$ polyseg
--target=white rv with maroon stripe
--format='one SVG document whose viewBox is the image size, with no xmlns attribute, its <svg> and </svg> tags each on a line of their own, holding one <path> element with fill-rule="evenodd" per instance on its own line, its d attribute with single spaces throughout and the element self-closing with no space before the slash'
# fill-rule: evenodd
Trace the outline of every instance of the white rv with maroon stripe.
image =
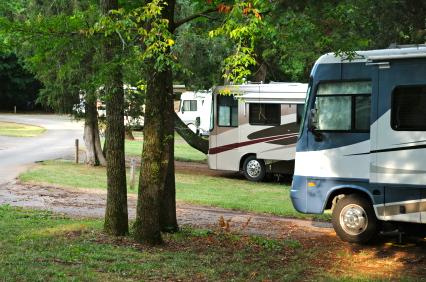
<svg viewBox="0 0 426 282">
<path fill-rule="evenodd" d="M 292 174 L 294 169 L 295 147 L 304 106 L 308 84 L 296 83 L 271 83 L 269 84 L 250 84 L 223 86 L 217 87 L 213 92 L 213 105 L 211 123 L 211 131 L 209 139 L 209 150 L 208 161 L 210 169 L 234 171 L 242 171 L 248 180 L 259 181 L 268 173 Z"/>
</svg>

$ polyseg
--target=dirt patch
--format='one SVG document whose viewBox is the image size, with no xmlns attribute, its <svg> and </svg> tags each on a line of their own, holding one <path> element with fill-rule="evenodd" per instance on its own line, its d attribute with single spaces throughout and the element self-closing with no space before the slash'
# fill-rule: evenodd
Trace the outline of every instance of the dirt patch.
<svg viewBox="0 0 426 282">
<path fill-rule="evenodd" d="M 241 175 L 237 172 L 214 170 L 209 169 L 207 164 L 200 163 L 194 162 L 189 162 L 175 161 L 175 171 L 180 173 L 191 174 L 195 174 L 193 173 L 209 176 L 230 177 L 234 178 L 239 176 Z"/>
<path fill-rule="evenodd" d="M 323 233 L 328 233 L 332 232 L 331 227 L 329 223 L 292 219 L 275 216 L 236 211 L 225 209 L 201 206 L 196 206 L 178 202 L 177 205 L 177 214 L 180 224 L 185 225 L 190 225 L 195 227 L 210 228 L 218 227 L 218 223 L 221 218 L 228 222 L 229 227 L 229 231 L 277 237 L 285 237 L 296 233 L 305 238 L 307 235 L 315 237 L 318 232 Z M 74 189 L 26 184 L 11 183 L 0 186 L 0 204 L 9 204 L 14 206 L 29 207 L 38 209 L 49 210 L 77 217 L 82 217 L 101 218 L 104 216 L 106 199 L 106 191 L 94 189 Z M 135 219 L 136 195 L 132 194 L 128 196 L 129 215 L 130 219 Z M 306 232 L 306 229 L 315 232 Z"/>
</svg>

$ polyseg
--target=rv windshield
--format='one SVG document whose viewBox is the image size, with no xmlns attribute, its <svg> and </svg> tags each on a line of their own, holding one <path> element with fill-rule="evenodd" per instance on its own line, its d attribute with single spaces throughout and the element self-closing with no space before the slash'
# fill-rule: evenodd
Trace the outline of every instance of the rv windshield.
<svg viewBox="0 0 426 282">
<path fill-rule="evenodd" d="M 340 82 L 325 82 L 319 84 L 316 97 L 315 106 L 317 113 L 317 130 L 324 131 L 328 131 L 365 132 L 369 131 L 370 125 L 370 113 L 371 103 L 370 99 L 371 93 L 371 81 L 354 81 Z"/>
</svg>

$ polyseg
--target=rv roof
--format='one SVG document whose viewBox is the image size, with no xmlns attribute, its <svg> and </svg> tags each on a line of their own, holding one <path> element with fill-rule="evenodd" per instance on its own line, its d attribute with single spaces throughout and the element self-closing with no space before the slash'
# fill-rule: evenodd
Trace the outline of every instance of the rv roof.
<svg viewBox="0 0 426 282">
<path fill-rule="evenodd" d="M 189 91 L 183 92 L 181 95 L 181 100 L 189 100 L 200 99 L 204 99 L 207 95 L 211 95 L 211 93 L 210 91 L 202 90 L 200 91 L 195 91 L 197 92 Z"/>
<path fill-rule="evenodd" d="M 292 103 L 304 103 L 304 98 L 305 100 L 308 85 L 301 83 L 290 83 L 285 83 L 261 84 L 249 84 L 237 85 L 221 86 L 216 88 L 214 92 L 218 93 L 221 91 L 228 91 L 231 93 L 236 94 L 236 96 L 244 100 L 248 103 L 277 103 L 281 102 Z"/>
<path fill-rule="evenodd" d="M 358 51 L 355 52 L 356 54 L 354 58 L 350 61 L 347 57 L 337 56 L 333 53 L 328 53 L 322 56 L 317 60 L 316 64 L 324 64 L 341 63 L 362 62 L 373 61 L 388 60 L 397 59 L 420 58 L 426 58 L 426 46 L 422 45 L 417 47 L 402 48 L 382 49 L 378 50 Z"/>
</svg>

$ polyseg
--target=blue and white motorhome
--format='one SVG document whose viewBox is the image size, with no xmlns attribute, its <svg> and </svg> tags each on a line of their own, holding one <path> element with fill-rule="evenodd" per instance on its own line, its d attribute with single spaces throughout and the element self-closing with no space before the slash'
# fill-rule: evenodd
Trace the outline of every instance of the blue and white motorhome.
<svg viewBox="0 0 426 282">
<path fill-rule="evenodd" d="M 366 242 L 374 237 L 387 220 L 391 225 L 403 222 L 416 223 L 424 230 L 426 221 L 426 45 L 417 47 L 364 51 L 356 52 L 350 59 L 330 53 L 319 58 L 312 69 L 303 123 L 297 144 L 295 170 L 291 192 L 291 197 L 294 207 L 301 213 L 322 213 L 327 209 L 332 209 L 332 220 L 334 229 L 341 239 L 351 242 Z"/>
</svg>

